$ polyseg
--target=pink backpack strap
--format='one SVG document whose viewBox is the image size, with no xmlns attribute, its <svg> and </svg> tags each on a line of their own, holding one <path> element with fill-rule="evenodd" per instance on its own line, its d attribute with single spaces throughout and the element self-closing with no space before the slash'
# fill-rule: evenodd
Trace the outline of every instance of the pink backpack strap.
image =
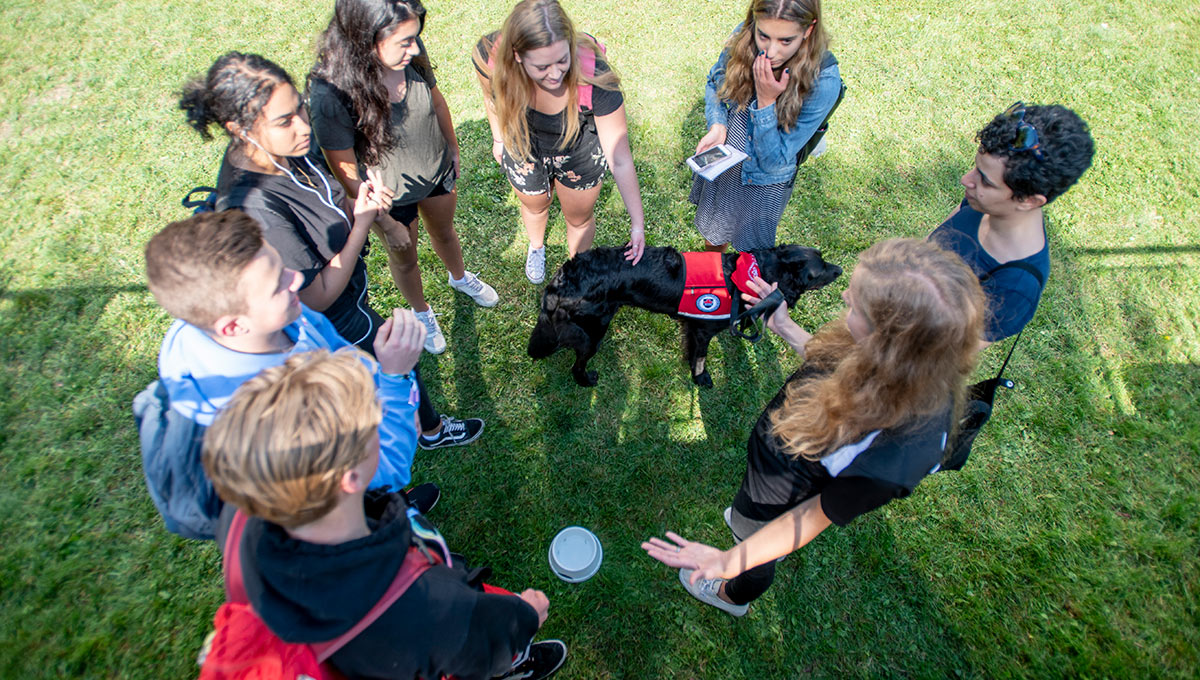
<svg viewBox="0 0 1200 680">
<path fill-rule="evenodd" d="M 577 48 L 577 56 L 579 60 L 581 69 L 581 75 L 585 78 L 589 79 L 593 77 L 595 73 L 596 61 L 596 55 L 594 51 L 585 46 Z M 580 109 L 585 109 L 590 110 L 592 107 L 592 102 L 593 86 L 589 83 L 582 81 L 578 87 L 578 104 Z"/>
<path fill-rule="evenodd" d="M 250 604 L 246 593 L 240 560 L 240 545 L 248 517 L 240 508 L 235 513 L 227 534 L 223 559 L 223 569 L 226 592 L 226 601 L 231 603 Z"/>
<path fill-rule="evenodd" d="M 580 62 L 581 74 L 584 78 L 590 79 L 594 77 L 596 69 L 596 52 L 588 47 L 578 47 L 577 56 Z M 578 87 L 578 104 L 580 109 L 592 110 L 592 102 L 593 86 L 589 83 L 583 82 Z M 606 54 L 606 48 L 600 41 L 590 34 L 586 34 L 596 45 L 602 54 Z"/>
<path fill-rule="evenodd" d="M 393 581 L 380 599 L 357 624 L 337 638 L 329 642 L 312 644 L 311 646 L 319 661 L 324 662 L 351 640 L 373 623 L 398 600 L 401 595 L 426 571 L 434 565 L 442 563 L 439 555 L 432 551 L 435 562 L 431 563 L 417 548 L 410 546 L 402 565 Z"/>
</svg>

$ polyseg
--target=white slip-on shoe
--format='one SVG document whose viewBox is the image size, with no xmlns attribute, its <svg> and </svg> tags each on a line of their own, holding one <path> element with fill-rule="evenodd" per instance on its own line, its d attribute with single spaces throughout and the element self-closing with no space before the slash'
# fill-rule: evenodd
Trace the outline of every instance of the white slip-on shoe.
<svg viewBox="0 0 1200 680">
<path fill-rule="evenodd" d="M 726 582 L 722 579 L 700 579 L 694 584 L 689 583 L 693 570 L 688 569 L 680 569 L 679 574 L 680 581 L 686 590 L 694 597 L 700 601 L 718 608 L 736 617 L 744 616 L 748 610 L 748 604 L 738 605 L 727 602 L 720 598 L 718 594 L 721 584 Z"/>
</svg>

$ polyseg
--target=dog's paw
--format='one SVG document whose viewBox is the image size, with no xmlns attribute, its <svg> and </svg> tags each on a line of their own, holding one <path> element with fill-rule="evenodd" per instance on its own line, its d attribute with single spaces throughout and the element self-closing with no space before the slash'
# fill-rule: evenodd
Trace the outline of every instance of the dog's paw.
<svg viewBox="0 0 1200 680">
<path fill-rule="evenodd" d="M 582 373 L 578 372 L 572 373 L 578 385 L 585 387 L 592 387 L 596 385 L 598 381 L 598 373 L 594 370 L 590 370 Z"/>
<path fill-rule="evenodd" d="M 700 387 L 705 388 L 712 388 L 713 384 L 710 373 L 707 370 L 701 373 L 693 376 L 694 383 Z"/>
</svg>

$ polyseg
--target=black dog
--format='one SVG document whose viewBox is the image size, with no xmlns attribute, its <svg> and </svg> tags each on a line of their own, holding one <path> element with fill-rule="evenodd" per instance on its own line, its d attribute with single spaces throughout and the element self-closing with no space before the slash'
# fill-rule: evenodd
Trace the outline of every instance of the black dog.
<svg viewBox="0 0 1200 680">
<path fill-rule="evenodd" d="M 683 324 L 685 358 L 689 364 L 694 382 L 703 387 L 712 387 L 712 380 L 704 365 L 710 340 L 729 326 L 729 321 L 692 318 L 678 315 L 679 303 L 685 287 L 685 262 L 679 251 L 668 247 L 649 247 L 636 267 L 629 265 L 621 248 L 598 248 L 581 253 L 564 263 L 544 291 L 540 313 L 528 345 L 528 355 L 535 359 L 548 357 L 560 348 L 573 348 L 577 355 L 571 373 L 580 386 L 594 386 L 597 381 L 597 372 L 587 370 L 587 363 L 595 353 L 615 314 L 622 306 L 629 305 L 672 316 Z M 754 252 L 763 280 L 777 283 L 790 309 L 802 293 L 823 287 L 837 278 L 842 272 L 840 267 L 825 262 L 817 250 L 794 245 L 783 245 Z M 736 301 L 741 295 L 730 281 L 738 259 L 738 253 L 728 253 L 721 256 L 726 286 Z"/>
</svg>

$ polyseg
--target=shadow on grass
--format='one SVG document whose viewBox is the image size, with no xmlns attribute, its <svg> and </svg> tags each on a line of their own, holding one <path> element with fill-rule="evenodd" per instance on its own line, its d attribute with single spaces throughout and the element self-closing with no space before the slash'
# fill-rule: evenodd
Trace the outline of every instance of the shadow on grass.
<svg viewBox="0 0 1200 680">
<path fill-rule="evenodd" d="M 0 676 L 29 675 L 16 669 L 36 667 L 48 677 L 149 676 L 184 673 L 203 637 L 207 619 L 220 601 L 220 574 L 214 549 L 168 535 L 150 502 L 141 475 L 140 457 L 129 408 L 134 393 L 155 376 L 153 349 L 141 356 L 132 343 L 142 336 L 121 330 L 143 325 L 167 325 L 143 285 L 112 285 L 84 280 L 75 284 L 33 289 L 0 289 L 0 492 L 0 539 L 6 547 L 0 560 L 0 584 L 10 625 L 4 626 Z M 129 656 L 131 644 L 141 651 Z"/>
</svg>

